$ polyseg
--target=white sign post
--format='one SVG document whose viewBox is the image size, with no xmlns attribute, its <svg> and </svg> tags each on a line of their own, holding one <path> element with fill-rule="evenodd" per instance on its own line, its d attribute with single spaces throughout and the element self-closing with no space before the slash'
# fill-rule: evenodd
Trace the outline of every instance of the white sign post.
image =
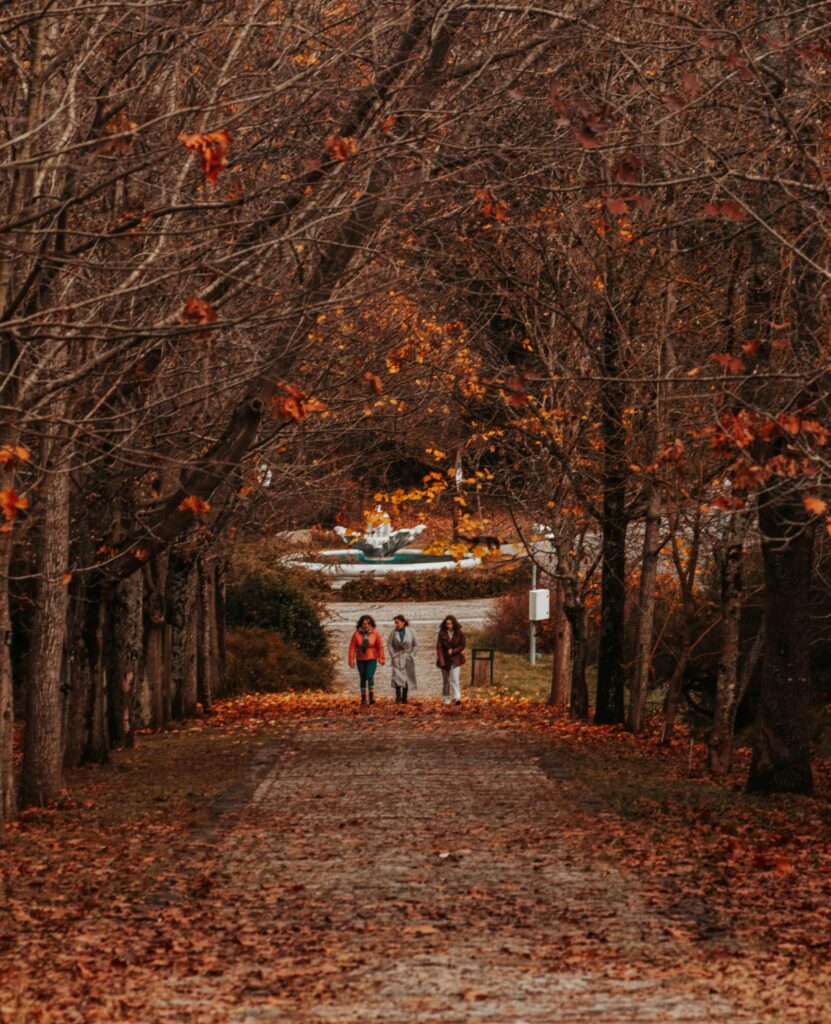
<svg viewBox="0 0 831 1024">
<path fill-rule="evenodd" d="M 532 666 L 536 664 L 536 623 L 550 618 L 550 591 L 546 589 L 537 589 L 536 584 L 536 565 L 532 562 L 532 588 L 529 593 L 529 623 L 530 629 L 529 662 Z"/>
</svg>

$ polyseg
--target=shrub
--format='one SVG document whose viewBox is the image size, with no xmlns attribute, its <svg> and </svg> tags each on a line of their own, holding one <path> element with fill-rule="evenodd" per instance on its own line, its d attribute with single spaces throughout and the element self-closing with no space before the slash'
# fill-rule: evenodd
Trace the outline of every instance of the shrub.
<svg viewBox="0 0 831 1024">
<path fill-rule="evenodd" d="M 325 658 L 329 653 L 328 641 L 322 619 L 322 601 L 315 590 L 304 585 L 303 581 L 291 575 L 289 570 L 281 566 L 267 568 L 233 565 L 226 591 L 226 622 L 229 629 L 252 627 L 280 633 L 285 641 L 296 646 L 305 656 L 312 659 Z"/>
<path fill-rule="evenodd" d="M 527 589 L 514 589 L 500 597 L 496 604 L 489 612 L 480 638 L 482 645 L 505 653 L 524 653 L 528 651 L 529 642 L 528 593 Z M 553 635 L 550 620 L 539 623 L 537 627 L 537 649 L 541 652 L 550 652 L 553 647 Z"/>
<path fill-rule="evenodd" d="M 258 691 L 263 692 L 327 688 L 332 684 L 333 668 L 329 658 L 309 658 L 279 633 L 256 627 L 243 627 L 226 634 L 227 678 L 230 692 L 235 693 Z"/>
<path fill-rule="evenodd" d="M 342 598 L 347 601 L 450 600 L 460 600 L 493 597 L 504 594 L 529 577 L 528 567 L 524 565 L 505 570 L 466 570 L 452 569 L 423 572 L 394 573 L 387 576 L 375 577 L 368 574 L 348 580 L 341 590 Z"/>
</svg>

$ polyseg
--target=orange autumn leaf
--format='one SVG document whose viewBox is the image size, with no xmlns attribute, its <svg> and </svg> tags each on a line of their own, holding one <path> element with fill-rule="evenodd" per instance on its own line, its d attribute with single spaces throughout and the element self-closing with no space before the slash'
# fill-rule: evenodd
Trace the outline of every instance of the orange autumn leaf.
<svg viewBox="0 0 831 1024">
<path fill-rule="evenodd" d="M 217 130 L 204 134 L 192 133 L 194 134 L 183 133 L 179 135 L 179 139 L 188 150 L 199 153 L 202 158 L 201 170 L 211 184 L 215 184 L 219 173 L 228 165 L 227 151 L 231 141 L 230 134 L 225 130 Z"/>
<path fill-rule="evenodd" d="M 0 490 L 0 510 L 7 521 L 11 522 L 20 510 L 28 508 L 29 502 L 25 496 L 21 496 L 12 488 Z"/>
<path fill-rule="evenodd" d="M 383 389 L 383 385 L 379 376 L 368 371 L 364 373 L 363 378 L 371 391 L 378 395 L 382 393 Z"/>
<path fill-rule="evenodd" d="M 826 512 L 828 506 L 826 501 L 816 496 L 805 496 L 803 499 L 804 507 L 813 515 L 821 515 Z"/>
<path fill-rule="evenodd" d="M 717 363 L 729 372 L 738 372 L 744 369 L 744 364 L 742 360 L 729 354 L 723 353 L 721 354 L 715 354 L 710 357 L 712 362 Z"/>
<path fill-rule="evenodd" d="M 321 401 L 307 396 L 305 392 L 293 385 L 281 382 L 277 386 L 277 393 L 270 399 L 270 408 L 275 418 L 301 422 L 308 414 L 326 411 L 326 406 Z"/>
<path fill-rule="evenodd" d="M 356 139 L 351 136 L 344 137 L 336 135 L 330 135 L 326 142 L 326 147 L 332 158 L 337 161 L 345 162 L 358 153 L 359 149 L 359 145 Z"/>
<path fill-rule="evenodd" d="M 180 317 L 180 323 L 187 325 L 209 324 L 216 321 L 218 315 L 215 309 L 204 299 L 197 297 L 190 297 L 185 302 L 183 312 Z M 194 333 L 196 338 L 203 338 L 207 336 L 208 331 L 199 331 Z"/>
<path fill-rule="evenodd" d="M 25 447 L 5 444 L 0 447 L 0 465 L 12 466 L 22 462 L 28 462 L 31 457 L 30 453 Z"/>
<path fill-rule="evenodd" d="M 71 581 L 73 577 L 73 571 L 68 571 L 63 574 L 62 579 L 62 583 L 67 587 Z"/>
<path fill-rule="evenodd" d="M 210 509 L 210 503 L 194 495 L 192 495 L 185 498 L 178 506 L 178 511 L 190 511 L 195 515 L 205 515 Z"/>
<path fill-rule="evenodd" d="M 142 561 L 146 561 L 150 557 L 150 553 L 149 549 L 142 547 L 137 547 L 135 551 L 135 556 L 138 560 Z"/>
</svg>

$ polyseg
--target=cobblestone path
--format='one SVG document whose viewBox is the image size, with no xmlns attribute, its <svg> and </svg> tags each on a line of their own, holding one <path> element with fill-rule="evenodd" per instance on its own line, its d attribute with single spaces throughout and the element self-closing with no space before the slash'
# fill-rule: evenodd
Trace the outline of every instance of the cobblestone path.
<svg viewBox="0 0 831 1024">
<path fill-rule="evenodd" d="M 154 1003 L 159 1019 L 240 1024 L 272 1022 L 391 1024 L 486 1022 L 542 1024 L 748 1020 L 720 994 L 700 955 L 692 965 L 685 922 L 655 916 L 638 881 L 601 857 L 606 813 L 531 739 L 475 721 L 475 707 L 438 712 L 390 705 L 310 719 L 266 750 L 252 794 L 211 841 L 213 871 L 222 886 L 203 928 L 234 934 L 234 950 L 217 949 L 216 978 L 195 975 L 184 985 L 158 986 Z M 595 822 L 595 838 L 590 847 L 572 825 L 589 817 Z"/>
</svg>

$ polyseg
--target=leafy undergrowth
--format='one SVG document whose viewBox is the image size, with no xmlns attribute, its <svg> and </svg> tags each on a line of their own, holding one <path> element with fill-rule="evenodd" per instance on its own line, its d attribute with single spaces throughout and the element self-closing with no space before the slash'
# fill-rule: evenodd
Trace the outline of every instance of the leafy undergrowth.
<svg viewBox="0 0 831 1024">
<path fill-rule="evenodd" d="M 816 765 L 817 794 L 810 798 L 750 798 L 742 792 L 748 754 L 740 750 L 733 776 L 717 783 L 703 775 L 703 749 L 694 746 L 681 734 L 669 748 L 658 747 L 656 731 L 636 740 L 620 729 L 588 727 L 533 701 L 497 696 L 447 708 L 427 700 L 400 707 L 388 701 L 363 709 L 354 699 L 327 693 L 248 695 L 218 704 L 215 714 L 166 734 L 141 736 L 135 749 L 116 753 L 112 765 L 86 768 L 71 776 L 68 796 L 59 805 L 27 813 L 11 827 L 8 844 L 0 853 L 3 913 L 0 923 L 0 1022 L 147 1022 L 148 977 L 203 977 L 208 988 L 223 975 L 223 965 L 243 952 L 231 912 L 221 906 L 222 878 L 213 859 L 217 830 L 230 826 L 234 813 L 219 817 L 210 809 L 217 796 L 244 778 L 256 750 L 267 742 L 272 749 L 298 731 L 343 728 L 372 732 L 406 725 L 413 730 L 509 730 L 528 737 L 531 755 L 557 778 L 565 796 L 585 811 L 575 816 L 568 834 L 576 846 L 631 873 L 644 895 L 645 913 L 664 922 L 668 937 L 686 936 L 691 955 L 683 970 L 719 979 L 740 1004 L 746 995 L 769 1000 L 770 1020 L 819 1021 L 831 940 L 831 768 L 826 759 Z"/>
</svg>

